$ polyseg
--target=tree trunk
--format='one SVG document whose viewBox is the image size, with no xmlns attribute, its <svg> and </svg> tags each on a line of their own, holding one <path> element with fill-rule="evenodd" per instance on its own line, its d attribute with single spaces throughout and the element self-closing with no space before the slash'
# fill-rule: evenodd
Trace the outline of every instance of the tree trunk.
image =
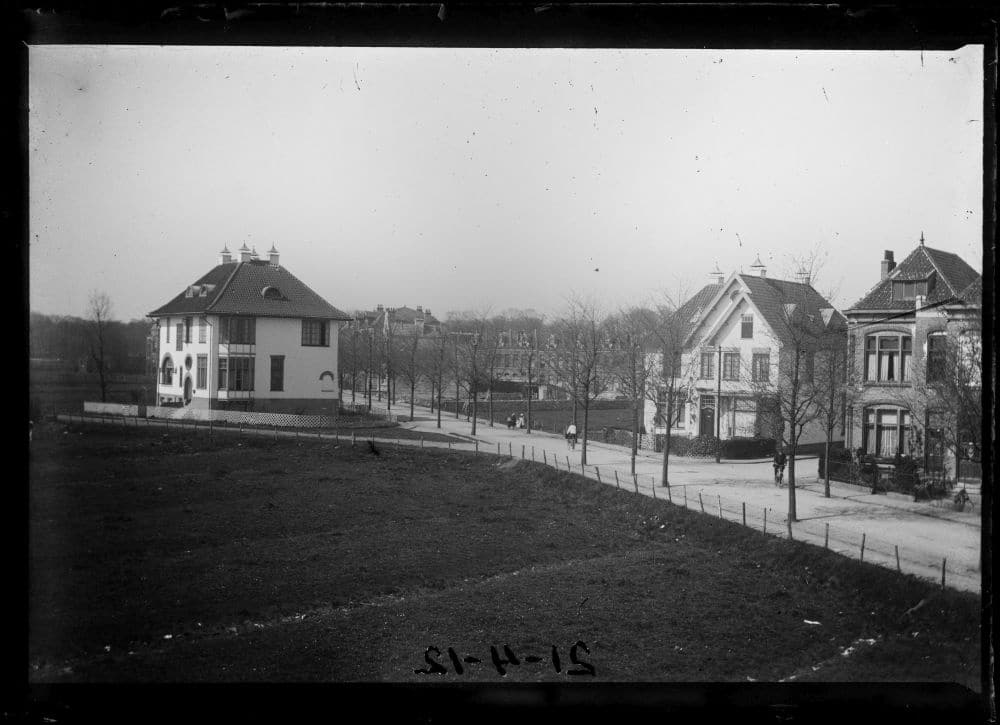
<svg viewBox="0 0 1000 725">
<path fill-rule="evenodd" d="M 670 437 L 672 409 L 673 401 L 673 395 L 668 395 L 668 410 L 665 428 L 665 435 L 663 449 L 662 472 L 662 486 L 669 486 L 668 471 L 671 437 Z"/>
<path fill-rule="evenodd" d="M 493 385 L 494 377 L 493 379 L 494 372 L 491 367 L 490 374 L 490 378 L 488 394 L 489 422 L 490 427 L 494 427 L 494 417 L 493 394 Z"/>
<path fill-rule="evenodd" d="M 831 431 L 828 427 L 825 445 L 825 455 L 824 478 L 824 495 L 826 498 L 830 498 L 830 461 L 831 437 Z"/>
<path fill-rule="evenodd" d="M 441 407 L 442 399 L 443 391 L 442 393 L 443 385 L 443 376 L 439 379 L 437 389 L 438 400 L 437 413 L 437 428 L 441 429 L 441 422 L 442 414 Z"/>
<path fill-rule="evenodd" d="M 583 465 L 587 465 L 587 451 L 589 412 L 589 393 L 585 397 L 584 404 L 583 440 L 582 444 L 581 461 Z"/>
<path fill-rule="evenodd" d="M 527 411 L 526 430 L 529 435 L 531 433 L 532 417 L 532 409 L 531 405 L 532 397 L 531 357 L 530 354 L 528 359 L 527 390 Z"/>
<path fill-rule="evenodd" d="M 412 379 L 410 386 L 410 414 L 409 416 L 412 422 L 414 415 L 414 408 L 415 386 L 415 379 Z"/>
</svg>

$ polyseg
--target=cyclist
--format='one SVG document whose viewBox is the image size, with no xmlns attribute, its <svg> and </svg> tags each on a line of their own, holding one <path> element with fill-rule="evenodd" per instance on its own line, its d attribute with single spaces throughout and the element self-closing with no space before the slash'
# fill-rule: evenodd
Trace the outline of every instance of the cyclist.
<svg viewBox="0 0 1000 725">
<path fill-rule="evenodd" d="M 783 485 L 783 474 L 787 460 L 787 456 L 780 448 L 775 452 L 773 463 L 775 483 L 780 487 Z"/>
<path fill-rule="evenodd" d="M 574 450 L 577 440 L 577 429 L 575 423 L 570 422 L 566 430 L 565 436 L 567 441 L 568 447 Z"/>
</svg>

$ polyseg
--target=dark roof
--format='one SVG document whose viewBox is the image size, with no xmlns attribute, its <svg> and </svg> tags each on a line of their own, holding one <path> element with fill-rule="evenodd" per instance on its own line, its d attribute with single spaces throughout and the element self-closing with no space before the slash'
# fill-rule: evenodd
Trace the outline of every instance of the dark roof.
<svg viewBox="0 0 1000 725">
<path fill-rule="evenodd" d="M 783 338 L 788 331 L 787 326 L 790 315 L 801 320 L 815 323 L 819 332 L 845 322 L 843 316 L 834 310 L 833 305 L 822 296 L 810 284 L 774 279 L 741 273 L 739 277 L 749 289 L 752 301 L 776 335 Z M 824 316 L 824 310 L 833 310 Z M 786 305 L 796 306 L 786 310 Z"/>
<path fill-rule="evenodd" d="M 960 299 L 968 304 L 980 307 L 982 306 L 983 289 L 982 284 L 982 277 L 980 276 L 962 291 L 957 295 Z"/>
<path fill-rule="evenodd" d="M 178 314 L 207 314 L 246 315 L 262 317 L 318 318 L 342 320 L 351 319 L 348 315 L 331 305 L 283 267 L 276 267 L 263 260 L 253 260 L 246 262 L 234 262 L 218 265 L 192 284 L 196 286 L 215 285 L 205 296 L 188 296 L 186 290 L 164 305 L 149 313 L 150 317 Z M 264 297 L 261 292 L 268 287 L 276 288 L 281 298 Z"/>
<path fill-rule="evenodd" d="M 958 296 L 978 280 L 981 286 L 981 276 L 960 257 L 952 253 L 920 245 L 909 254 L 884 280 L 880 280 L 866 295 L 849 309 L 854 310 L 910 310 L 915 308 L 915 300 L 892 300 L 892 280 L 926 280 L 933 272 L 937 272 L 937 278 L 933 289 L 925 300 L 927 304 L 942 302 Z"/>
<path fill-rule="evenodd" d="M 704 310 L 715 296 L 722 289 L 722 285 L 714 283 L 705 286 L 678 308 L 676 314 L 678 319 L 683 326 L 683 336 L 686 338 L 694 328 L 697 321 L 694 316 Z"/>
<path fill-rule="evenodd" d="M 357 318 L 363 322 L 375 326 L 383 326 L 384 318 L 387 312 L 392 322 L 413 325 L 418 317 L 422 317 L 425 325 L 430 326 L 442 324 L 439 320 L 425 310 L 423 312 L 404 306 L 402 307 L 370 311 L 363 311 L 358 314 Z"/>
</svg>

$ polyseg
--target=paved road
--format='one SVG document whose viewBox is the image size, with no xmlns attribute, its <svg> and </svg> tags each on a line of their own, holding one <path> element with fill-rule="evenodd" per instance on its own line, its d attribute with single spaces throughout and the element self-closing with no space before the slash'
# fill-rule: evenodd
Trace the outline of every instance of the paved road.
<svg viewBox="0 0 1000 725">
<path fill-rule="evenodd" d="M 968 591 L 980 592 L 981 513 L 978 507 L 973 511 L 955 511 L 948 500 L 934 503 L 918 502 L 900 494 L 871 495 L 866 489 L 831 481 L 831 498 L 824 497 L 822 481 L 817 479 L 816 457 L 797 459 L 796 511 L 798 520 L 791 525 L 791 537 L 829 548 L 842 554 L 940 582 L 943 566 L 946 585 Z M 643 451 L 637 455 L 635 480 L 631 477 L 629 450 L 620 446 L 588 442 L 587 465 L 581 468 L 582 445 L 571 451 L 561 437 L 548 433 L 511 430 L 501 423 L 478 422 L 475 440 L 465 415 L 442 413 L 441 428 L 437 428 L 437 414 L 417 405 L 413 421 L 401 425 L 419 431 L 451 433 L 479 443 L 479 450 L 502 453 L 546 462 L 561 469 L 569 468 L 609 485 L 619 485 L 647 496 L 668 497 L 676 504 L 718 516 L 740 522 L 778 536 L 787 537 L 788 489 L 775 487 L 770 461 L 722 461 L 671 457 L 669 472 L 670 489 L 658 485 L 661 479 L 662 454 Z M 391 407 L 394 414 L 409 415 L 409 405 L 401 402 Z M 385 401 L 375 401 L 372 408 L 385 410 Z"/>
</svg>

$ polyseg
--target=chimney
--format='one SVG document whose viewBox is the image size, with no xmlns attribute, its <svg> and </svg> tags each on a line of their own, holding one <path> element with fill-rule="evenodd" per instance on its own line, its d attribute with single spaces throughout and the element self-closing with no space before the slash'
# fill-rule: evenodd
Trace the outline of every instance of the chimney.
<svg viewBox="0 0 1000 725">
<path fill-rule="evenodd" d="M 419 313 L 423 313 L 423 308 L 420 304 L 416 307 L 416 311 Z"/>
<path fill-rule="evenodd" d="M 382 312 L 384 310 L 384 306 L 382 304 L 378 304 L 377 306 L 377 310 L 378 312 Z"/>
<path fill-rule="evenodd" d="M 231 252 L 228 250 L 227 246 L 224 246 L 223 250 L 221 250 L 219 258 L 219 264 L 227 264 L 232 262 L 233 260 Z"/>
<path fill-rule="evenodd" d="M 724 280 L 724 273 L 720 270 L 717 261 L 715 267 L 709 274 L 715 284 L 719 285 L 723 284 Z"/>
<path fill-rule="evenodd" d="M 274 245 L 273 244 L 268 253 L 270 266 L 275 268 L 279 267 L 279 254 Z"/>
<path fill-rule="evenodd" d="M 246 262 L 250 261 L 252 254 L 251 250 L 244 243 L 239 250 L 239 262 Z"/>
<path fill-rule="evenodd" d="M 884 258 L 881 263 L 881 279 L 883 280 L 887 278 L 889 274 L 893 271 L 896 265 L 894 261 L 894 253 L 890 250 L 885 250 L 884 254 Z"/>
<path fill-rule="evenodd" d="M 751 270 L 755 270 L 761 278 L 766 277 L 766 266 L 762 263 L 758 254 L 754 262 L 751 266 Z"/>
<path fill-rule="evenodd" d="M 798 271 L 795 274 L 796 281 L 799 283 L 809 285 L 811 281 L 809 272 L 803 268 L 800 267 Z"/>
<path fill-rule="evenodd" d="M 259 258 L 259 256 L 256 249 L 254 244 L 251 253 L 251 258 L 255 260 Z"/>
</svg>

